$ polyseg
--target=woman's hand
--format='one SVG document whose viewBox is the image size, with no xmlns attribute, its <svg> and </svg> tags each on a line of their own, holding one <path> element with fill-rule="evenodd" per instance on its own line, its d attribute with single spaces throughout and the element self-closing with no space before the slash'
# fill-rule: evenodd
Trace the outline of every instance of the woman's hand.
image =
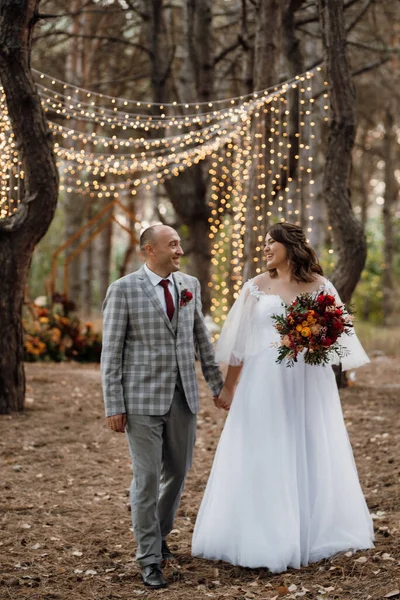
<svg viewBox="0 0 400 600">
<path fill-rule="evenodd" d="M 226 410 L 229 410 L 233 399 L 234 392 L 234 388 L 227 388 L 225 385 L 222 389 L 217 402 L 216 403 L 217 406 Z"/>
</svg>

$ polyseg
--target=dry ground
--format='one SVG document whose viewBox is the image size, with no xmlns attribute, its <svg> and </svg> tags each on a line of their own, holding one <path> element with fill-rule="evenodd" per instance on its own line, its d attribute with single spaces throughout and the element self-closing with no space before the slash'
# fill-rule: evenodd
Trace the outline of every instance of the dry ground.
<svg viewBox="0 0 400 600">
<path fill-rule="evenodd" d="M 202 378 L 203 407 L 199 417 L 198 439 L 194 466 L 190 474 L 170 544 L 179 560 L 165 568 L 170 583 L 169 589 L 150 592 L 143 588 L 135 561 L 127 493 L 132 473 L 125 436 L 111 433 L 104 423 L 99 372 L 97 367 L 68 364 L 27 365 L 28 395 L 26 413 L 0 417 L 0 599 L 61 600 L 130 600 L 136 597 L 193 600 L 204 598 L 258 599 L 289 598 L 357 600 L 377 600 L 385 597 L 400 598 L 400 431 L 399 424 L 400 360 L 378 357 L 370 365 L 358 371 L 356 384 L 342 392 L 344 411 L 363 488 L 374 519 L 376 534 L 376 548 L 356 555 L 341 555 L 297 571 L 291 570 L 284 574 L 272 575 L 266 570 L 249 570 L 192 558 L 190 554 L 190 540 L 197 511 L 225 416 L 213 407 Z"/>
</svg>

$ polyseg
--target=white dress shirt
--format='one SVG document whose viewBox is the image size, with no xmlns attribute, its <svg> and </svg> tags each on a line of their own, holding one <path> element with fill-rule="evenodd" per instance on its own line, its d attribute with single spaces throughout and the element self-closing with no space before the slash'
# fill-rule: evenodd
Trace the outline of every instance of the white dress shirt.
<svg viewBox="0 0 400 600">
<path fill-rule="evenodd" d="M 164 278 L 151 271 L 147 265 L 148 264 L 144 264 L 144 269 L 154 287 L 162 306 L 167 313 L 167 311 L 163 287 L 159 283 L 164 279 L 168 281 L 168 288 L 171 294 L 175 308 L 176 308 L 177 299 L 176 298 L 176 290 L 171 272 L 168 277 Z"/>
</svg>

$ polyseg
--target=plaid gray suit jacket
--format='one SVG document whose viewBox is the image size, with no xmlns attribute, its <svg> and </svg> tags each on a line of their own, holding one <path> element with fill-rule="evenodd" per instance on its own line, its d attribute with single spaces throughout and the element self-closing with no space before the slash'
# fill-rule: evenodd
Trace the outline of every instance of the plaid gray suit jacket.
<svg viewBox="0 0 400 600">
<path fill-rule="evenodd" d="M 214 396 L 219 394 L 223 384 L 221 372 L 215 361 L 214 350 L 203 318 L 199 282 L 196 278 L 182 273 L 174 273 L 173 277 L 179 298 L 181 291 L 187 289 L 193 294 L 193 299 L 181 308 L 177 302 L 177 326 L 175 331 L 143 267 L 110 285 L 103 305 L 103 345 L 101 359 L 102 382 L 106 416 L 123 413 L 143 415 L 163 415 L 170 409 L 179 370 L 188 406 L 194 414 L 199 410 L 199 399 L 194 355 L 197 350 L 201 362 L 202 372 Z"/>
</svg>

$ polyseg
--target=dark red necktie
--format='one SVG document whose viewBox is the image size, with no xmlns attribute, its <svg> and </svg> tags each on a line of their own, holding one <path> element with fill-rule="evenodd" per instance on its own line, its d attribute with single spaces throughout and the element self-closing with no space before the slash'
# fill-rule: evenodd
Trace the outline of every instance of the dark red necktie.
<svg viewBox="0 0 400 600">
<path fill-rule="evenodd" d="M 159 282 L 159 284 L 163 287 L 164 291 L 165 302 L 166 304 L 167 314 L 170 320 L 171 321 L 173 317 L 175 309 L 173 299 L 171 294 L 169 290 L 169 280 L 164 279 Z"/>
</svg>

